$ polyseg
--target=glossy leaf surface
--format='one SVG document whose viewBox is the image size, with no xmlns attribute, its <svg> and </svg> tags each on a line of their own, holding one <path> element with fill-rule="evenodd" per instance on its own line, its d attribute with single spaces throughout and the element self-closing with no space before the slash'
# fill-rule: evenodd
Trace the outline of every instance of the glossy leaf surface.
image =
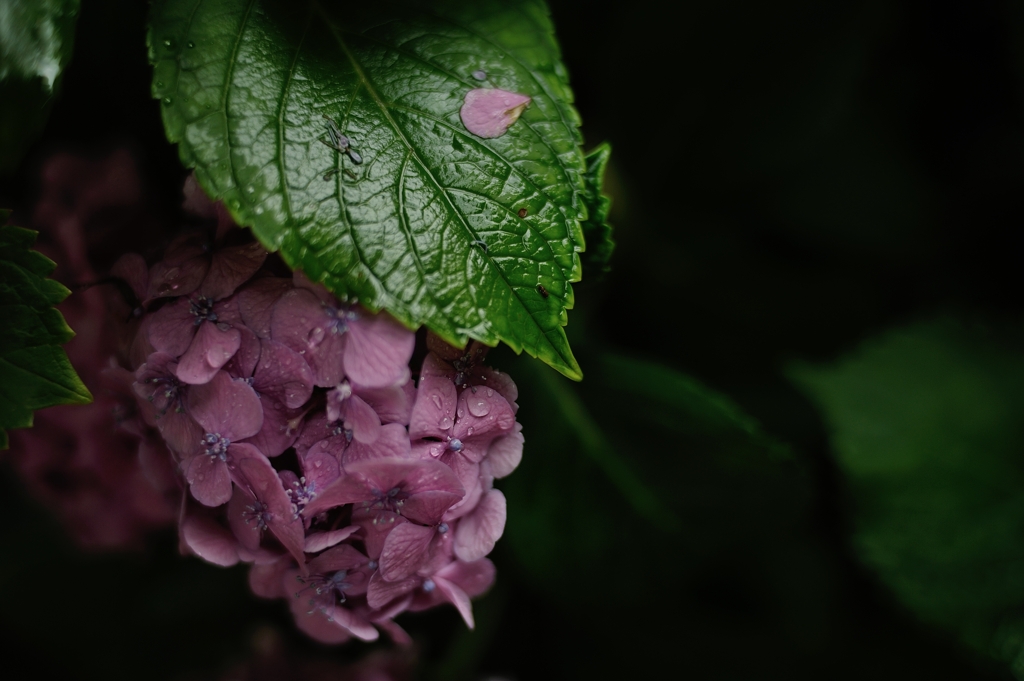
<svg viewBox="0 0 1024 681">
<path fill-rule="evenodd" d="M 574 379 L 581 375 L 562 330 L 574 299 L 570 283 L 580 278 L 585 164 L 579 146 L 578 119 L 545 6 L 537 2 L 455 2 L 415 5 L 388 3 L 346 4 L 260 0 L 165 0 L 154 4 L 149 40 L 154 72 L 153 95 L 161 100 L 166 131 L 209 194 L 224 200 L 240 224 L 251 226 L 261 242 L 341 296 L 355 298 L 371 309 L 385 308 L 410 327 L 424 324 L 457 345 L 472 337 L 493 345 L 502 340 L 518 352 L 525 350 Z M 502 136 L 487 140 L 469 133 L 458 116 L 467 92 L 484 86 L 531 96 L 531 104 Z"/>
<path fill-rule="evenodd" d="M 93 398 L 75 372 L 61 346 L 74 335 L 55 306 L 69 294 L 68 290 L 56 281 L 45 278 L 54 270 L 54 264 L 42 255 L 29 249 L 35 240 L 36 232 L 12 226 L 1 226 L 0 231 L 0 316 L 4 321 L 4 331 L 0 336 L 0 448 L 8 447 L 6 429 L 31 426 L 34 410 L 61 404 L 87 403 Z M 0 210 L 0 223 L 6 222 L 6 214 Z"/>
</svg>

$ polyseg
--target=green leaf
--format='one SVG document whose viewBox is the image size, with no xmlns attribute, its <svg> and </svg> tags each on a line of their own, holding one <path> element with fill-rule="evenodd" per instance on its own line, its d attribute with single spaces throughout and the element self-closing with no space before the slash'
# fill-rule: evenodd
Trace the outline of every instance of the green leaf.
<svg viewBox="0 0 1024 681">
<path fill-rule="evenodd" d="M 524 349 L 573 379 L 582 377 L 562 329 L 574 300 L 571 285 L 581 274 L 584 163 L 576 113 L 546 7 L 538 1 L 459 0 L 431 4 L 291 2 L 268 0 L 164 0 L 154 3 L 149 36 L 150 59 L 154 65 L 153 95 L 161 100 L 166 133 L 209 194 L 224 201 L 238 222 L 250 226 L 263 244 L 340 296 L 356 298 L 370 309 L 385 308 L 411 328 L 423 324 L 458 346 L 473 337 L 491 345 L 504 341 L 518 353 Z M 469 133 L 458 116 L 466 93 L 476 87 L 494 87 L 531 95 L 532 103 L 502 137 L 484 140 Z M 328 131 L 325 116 L 335 121 L 363 163 L 322 144 Z M 474 79 L 475 71 L 484 71 L 487 81 Z"/>
<path fill-rule="evenodd" d="M 833 434 L 832 444 L 840 466 L 849 479 L 854 503 L 855 544 L 863 561 L 876 570 L 893 592 L 925 621 L 953 631 L 969 646 L 1010 663 L 1019 678 L 1024 678 L 1024 498 L 1024 345 L 1020 339 L 1000 344 L 984 332 L 941 319 L 897 330 L 865 343 L 857 352 L 830 367 L 793 367 L 791 375 L 821 407 Z"/>
<path fill-rule="evenodd" d="M 583 232 L 588 247 L 583 258 L 584 266 L 605 274 L 610 268 L 609 263 L 616 244 L 612 237 L 613 228 L 607 221 L 611 206 L 611 199 L 602 192 L 605 172 L 612 152 L 609 143 L 603 143 L 585 155 L 586 171 L 584 178 L 585 186 L 584 199 L 588 216 L 582 223 Z"/>
<path fill-rule="evenodd" d="M 0 336 L 0 450 L 8 447 L 7 429 L 32 426 L 33 411 L 60 404 L 78 404 L 91 402 L 92 397 L 73 369 L 61 345 L 74 335 L 55 306 L 67 296 L 69 291 L 55 280 L 45 278 L 54 270 L 54 263 L 30 248 L 36 239 L 36 232 L 13 226 L 0 226 L 0 316 L 4 321 L 4 332 Z M 7 221 L 7 213 L 0 210 L 0 225 Z"/>
<path fill-rule="evenodd" d="M 8 173 L 16 167 L 28 146 L 41 131 L 48 115 L 50 102 L 60 75 L 70 59 L 73 44 L 74 30 L 79 8 L 79 0 L 4 0 L 0 5 L 0 101 L 7 103 L 0 107 L 0 173 Z"/>
</svg>

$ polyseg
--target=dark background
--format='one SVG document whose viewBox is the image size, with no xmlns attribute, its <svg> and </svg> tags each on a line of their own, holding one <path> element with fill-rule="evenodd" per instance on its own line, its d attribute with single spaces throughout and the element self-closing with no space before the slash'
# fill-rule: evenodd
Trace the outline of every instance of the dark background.
<svg viewBox="0 0 1024 681">
<path fill-rule="evenodd" d="M 1024 167 L 1021 96 L 1024 86 L 1024 10 L 1010 2 L 805 2 L 680 3 L 669 16 L 663 3 L 626 2 L 602 7 L 555 1 L 551 7 L 590 147 L 607 139 L 615 149 L 605 189 L 611 194 L 618 246 L 610 275 L 578 284 L 569 332 L 587 379 L 570 387 L 536 364 L 500 351 L 494 357 L 519 382 L 526 447 L 523 465 L 502 486 L 509 498 L 509 527 L 493 556 L 500 573 L 496 588 L 476 605 L 478 632 L 466 634 L 453 609 L 402 618 L 419 643 L 423 678 L 650 678 L 655 674 L 707 679 L 1011 678 L 1003 668 L 961 647 L 952 635 L 921 624 L 856 560 L 851 549 L 847 486 L 833 462 L 821 416 L 782 374 L 790 360 L 830 361 L 884 328 L 939 311 L 998 326 L 1020 320 Z M 247 655 L 254 632 L 276 628 L 296 653 L 356 658 L 366 650 L 355 645 L 336 652 L 310 643 L 292 630 L 285 607 L 249 596 L 243 569 L 222 570 L 177 556 L 174 534 L 157 535 L 142 554 L 91 557 L 75 552 L 57 524 L 27 498 L 5 468 L 0 531 L 0 632 L 7 664 L 74 678 L 206 678 Z M 44 131 L 17 173 L 0 181 L 0 204 L 25 211 L 33 204 L 40 163 L 55 150 L 97 155 L 128 145 L 141 166 L 159 229 L 177 225 L 183 170 L 163 135 L 158 104 L 151 99 L 144 41 L 145 2 L 84 0 L 72 58 Z M 727 396 L 762 425 L 742 432 L 634 397 L 608 353 L 650 360 L 690 375 Z M 563 422 L 565 391 L 591 414 L 607 450 L 625 461 L 655 503 L 637 506 L 614 476 Z M 111 214 L 97 232 L 139 216 Z M 97 236 L 97 258 L 111 257 Z"/>
</svg>

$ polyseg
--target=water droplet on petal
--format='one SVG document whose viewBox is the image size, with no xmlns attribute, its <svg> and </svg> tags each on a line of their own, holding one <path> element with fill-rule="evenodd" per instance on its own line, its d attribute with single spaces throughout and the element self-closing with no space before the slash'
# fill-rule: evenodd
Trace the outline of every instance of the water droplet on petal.
<svg viewBox="0 0 1024 681">
<path fill-rule="evenodd" d="M 473 427 L 469 427 L 467 430 L 467 436 L 472 436 L 474 432 L 474 428 Z"/>
<path fill-rule="evenodd" d="M 320 344 L 323 340 L 325 336 L 325 330 L 321 327 L 314 327 L 310 332 L 308 336 L 308 344 L 311 348 Z"/>
<path fill-rule="evenodd" d="M 489 402 L 480 396 L 471 394 L 467 401 L 468 410 L 473 416 L 480 417 L 486 416 L 489 412 Z"/>
<path fill-rule="evenodd" d="M 440 397 L 440 396 L 436 395 L 436 394 L 432 396 L 432 401 L 434 405 L 437 409 L 441 409 L 442 407 L 442 401 Z"/>
<path fill-rule="evenodd" d="M 444 416 L 439 423 L 439 427 L 443 430 L 447 430 L 451 428 L 453 424 L 453 422 L 451 418 L 447 416 Z"/>
</svg>

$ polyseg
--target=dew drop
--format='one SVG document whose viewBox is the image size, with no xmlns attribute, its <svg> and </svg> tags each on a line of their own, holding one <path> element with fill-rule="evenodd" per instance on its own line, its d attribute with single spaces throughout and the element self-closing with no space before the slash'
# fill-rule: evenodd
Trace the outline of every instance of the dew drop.
<svg viewBox="0 0 1024 681">
<path fill-rule="evenodd" d="M 489 402 L 478 395 L 473 395 L 471 394 L 467 401 L 467 406 L 469 411 L 473 416 L 480 417 L 486 416 L 489 412 Z"/>
<path fill-rule="evenodd" d="M 165 97 L 162 101 L 164 105 L 171 105 L 173 100 L 169 97 Z"/>
<path fill-rule="evenodd" d="M 481 69 L 473 71 L 471 75 L 475 79 L 479 81 L 483 81 L 487 79 L 487 75 L 485 71 Z"/>
<path fill-rule="evenodd" d="M 168 38 L 163 41 L 163 44 L 168 48 L 172 48 L 174 44 L 172 40 Z"/>
<path fill-rule="evenodd" d="M 437 395 L 433 395 L 432 397 L 432 401 L 434 405 L 437 409 L 441 409 L 442 407 L 442 402 L 441 398 Z"/>
<path fill-rule="evenodd" d="M 469 427 L 466 432 L 467 436 L 472 436 L 474 432 L 475 429 L 473 427 Z"/>
<path fill-rule="evenodd" d="M 453 422 L 451 418 L 447 416 L 444 416 L 439 423 L 439 427 L 443 430 L 447 430 L 451 428 L 453 424 Z"/>
<path fill-rule="evenodd" d="M 325 330 L 321 327 L 315 327 L 309 332 L 308 339 L 308 344 L 310 347 L 314 347 L 320 344 L 323 340 L 325 336 Z"/>
<path fill-rule="evenodd" d="M 195 47 L 195 43 L 192 41 L 188 41 L 187 43 L 187 47 L 189 48 L 193 48 Z"/>
</svg>

